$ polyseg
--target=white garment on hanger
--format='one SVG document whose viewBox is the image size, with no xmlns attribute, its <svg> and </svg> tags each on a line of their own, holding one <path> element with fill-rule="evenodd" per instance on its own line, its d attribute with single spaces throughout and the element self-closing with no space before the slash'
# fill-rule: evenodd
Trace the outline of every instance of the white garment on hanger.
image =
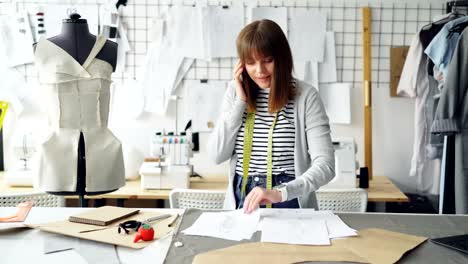
<svg viewBox="0 0 468 264">
<path fill-rule="evenodd" d="M 427 61 L 427 57 L 424 53 L 422 44 L 418 33 L 414 36 L 410 46 L 397 88 L 397 94 L 401 96 L 415 98 L 414 129 L 414 138 L 413 153 L 411 161 L 411 166 L 409 175 L 417 178 L 417 191 L 423 193 L 437 194 L 438 190 L 440 174 L 440 160 L 434 160 L 428 159 L 426 155 L 428 140 L 426 136 L 429 128 L 426 123 L 426 117 L 425 104 L 428 99 L 429 93 L 428 73 L 426 69 Z"/>
<path fill-rule="evenodd" d="M 51 132 L 49 138 L 39 146 L 40 155 L 39 174 L 36 183 L 41 190 L 54 192 L 76 191 L 77 179 L 77 154 L 80 132 L 82 132 L 85 140 L 86 164 L 86 192 L 95 192 L 113 190 L 121 187 L 125 184 L 124 167 L 121 143 L 107 127 L 108 120 L 112 67 L 108 62 L 95 58 L 107 40 L 103 37 L 97 37 L 96 43 L 83 65 L 79 64 L 74 58 L 61 48 L 45 38 L 37 44 L 36 53 L 36 67 L 39 72 L 39 80 L 46 94 Z"/>
<path fill-rule="evenodd" d="M 113 2 L 110 2 L 106 4 L 101 6 L 100 11 L 100 21 L 99 19 L 100 27 L 100 34 L 106 37 L 112 41 L 117 42 L 118 46 L 117 61 L 115 72 L 125 72 L 126 61 L 126 57 L 127 53 L 131 50 L 130 44 L 126 35 L 126 30 L 123 24 L 118 10 Z M 115 30 L 115 32 L 112 31 Z"/>
</svg>

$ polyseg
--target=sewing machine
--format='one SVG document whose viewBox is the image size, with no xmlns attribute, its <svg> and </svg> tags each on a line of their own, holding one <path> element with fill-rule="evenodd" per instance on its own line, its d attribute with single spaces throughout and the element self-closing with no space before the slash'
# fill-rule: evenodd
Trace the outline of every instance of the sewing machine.
<svg viewBox="0 0 468 264">
<path fill-rule="evenodd" d="M 139 173 L 141 176 L 141 189 L 167 189 L 182 188 L 186 189 L 189 188 L 189 178 L 192 173 L 193 166 L 189 165 L 164 165 L 159 162 L 144 162 L 140 168 Z"/>
<path fill-rule="evenodd" d="M 155 158 L 151 161 L 146 161 L 140 166 L 139 173 L 141 176 L 141 189 L 164 189 L 185 188 L 189 188 L 189 178 L 192 173 L 193 166 L 188 163 L 191 156 L 191 144 L 184 132 L 179 135 L 175 135 L 171 133 L 164 135 L 160 132 L 156 132 L 151 139 L 150 146 L 150 155 Z"/>
<path fill-rule="evenodd" d="M 33 186 L 34 179 L 37 174 L 37 169 L 35 165 L 37 157 L 36 153 L 35 140 L 32 133 L 20 133 L 14 137 L 13 148 L 13 153 L 15 157 L 15 160 L 8 170 L 4 173 L 4 180 L 5 184 L 9 186 L 26 187 Z"/>
<path fill-rule="evenodd" d="M 333 180 L 326 185 L 320 187 L 324 189 L 351 188 L 357 188 L 356 174 L 356 170 L 360 167 L 357 165 L 356 156 L 357 148 L 353 138 L 343 137 L 345 138 L 336 138 L 332 140 L 335 151 L 335 173 L 336 175 Z"/>
</svg>

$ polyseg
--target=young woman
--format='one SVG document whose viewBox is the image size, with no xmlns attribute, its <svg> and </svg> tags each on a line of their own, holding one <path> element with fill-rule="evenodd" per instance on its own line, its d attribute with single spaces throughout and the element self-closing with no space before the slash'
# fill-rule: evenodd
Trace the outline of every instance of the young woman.
<svg viewBox="0 0 468 264">
<path fill-rule="evenodd" d="M 247 25 L 238 36 L 236 45 L 240 60 L 234 70 L 233 76 L 223 100 L 221 116 L 217 123 L 210 141 L 210 153 L 217 164 L 230 159 L 229 184 L 225 204 L 226 209 L 244 208 L 245 213 L 250 213 L 258 207 L 265 205 L 275 208 L 318 208 L 314 191 L 334 178 L 334 150 L 330 135 L 329 121 L 318 93 L 314 87 L 292 77 L 293 63 L 290 48 L 286 38 L 280 27 L 272 20 L 258 20 Z"/>
</svg>

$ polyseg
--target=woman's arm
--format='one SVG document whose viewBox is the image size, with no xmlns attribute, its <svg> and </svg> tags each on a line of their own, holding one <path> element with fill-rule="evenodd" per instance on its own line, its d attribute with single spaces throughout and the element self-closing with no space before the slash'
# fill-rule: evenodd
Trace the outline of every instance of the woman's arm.
<svg viewBox="0 0 468 264">
<path fill-rule="evenodd" d="M 334 169 L 334 150 L 330 134 L 329 121 L 324 109 L 323 104 L 317 92 L 314 88 L 310 88 L 306 97 L 305 116 L 305 130 L 308 149 L 312 165 L 307 171 L 292 181 L 286 183 L 287 200 L 291 200 L 300 196 L 306 195 L 332 180 L 335 174 Z M 267 190 L 256 186 L 246 197 L 243 206 L 245 213 L 252 213 L 260 204 L 276 203 L 282 201 L 282 196 L 280 192 L 276 190 Z"/>
<path fill-rule="evenodd" d="M 236 96 L 234 82 L 230 82 L 226 91 L 222 104 L 220 117 L 218 119 L 209 141 L 208 146 L 210 158 L 217 164 L 221 163 L 227 160 L 232 156 L 238 131 L 242 124 L 242 119 L 246 104 L 246 103 Z"/>
<path fill-rule="evenodd" d="M 310 168 L 302 175 L 294 180 L 286 184 L 288 200 L 296 198 L 303 195 L 307 195 L 312 192 L 331 181 L 335 175 L 335 167 L 334 150 L 330 134 L 329 120 L 326 114 L 323 104 L 317 91 L 313 88 L 306 97 L 305 114 L 305 130 L 309 154 L 312 163 Z"/>
</svg>

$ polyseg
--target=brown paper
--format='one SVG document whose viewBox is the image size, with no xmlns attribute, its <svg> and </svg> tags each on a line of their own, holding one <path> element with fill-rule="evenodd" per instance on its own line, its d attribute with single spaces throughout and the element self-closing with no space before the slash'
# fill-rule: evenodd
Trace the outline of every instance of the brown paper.
<svg viewBox="0 0 468 264">
<path fill-rule="evenodd" d="M 118 224 L 130 220 L 136 220 L 140 221 L 163 214 L 161 213 L 144 211 L 136 215 L 120 220 L 119 222 L 106 227 L 92 226 L 88 224 L 75 223 L 67 221 L 60 221 L 43 224 L 38 226 L 40 230 L 85 239 L 111 244 L 127 247 L 138 249 L 140 248 L 144 248 L 155 240 L 162 237 L 174 229 L 175 224 L 170 227 L 167 226 L 175 219 L 176 215 L 170 217 L 162 220 L 159 220 L 151 224 L 155 231 L 155 237 L 153 241 L 140 241 L 136 243 L 133 242 L 136 232 L 132 232 L 129 234 L 125 234 L 125 232 L 118 233 Z M 95 229 L 97 230 L 90 232 L 82 232 L 92 230 Z"/>
<path fill-rule="evenodd" d="M 363 257 L 369 260 L 370 263 L 395 263 L 408 251 L 414 248 L 426 240 L 427 238 L 389 231 L 382 229 L 372 228 L 370 229 L 359 230 L 359 237 L 351 237 L 341 240 L 333 240 L 332 242 L 333 246 L 342 246 Z"/>
<path fill-rule="evenodd" d="M 90 209 L 86 211 L 69 217 L 69 222 L 74 222 L 102 226 L 106 226 L 112 223 L 136 214 L 139 212 L 139 209 L 118 207 L 112 206 L 102 206 L 102 207 Z"/>
<path fill-rule="evenodd" d="M 390 96 L 393 97 L 399 96 L 397 94 L 397 89 L 398 85 L 401 75 L 406 58 L 409 48 L 409 46 L 403 46 L 393 47 L 394 46 L 390 47 Z"/>
<path fill-rule="evenodd" d="M 197 264 L 216 264 L 221 263 L 225 264 L 236 263 L 251 264 L 266 263 L 278 264 L 289 263 L 298 263 L 308 261 L 351 261 L 365 264 L 367 260 L 360 257 L 351 251 L 342 247 L 320 246 L 309 246 L 267 243 L 258 242 L 260 243 L 251 243 L 241 244 L 227 248 L 210 251 L 196 255 L 192 263 Z"/>
<path fill-rule="evenodd" d="M 358 237 L 352 237 L 344 239 L 334 239 L 331 246 L 310 246 L 264 243 L 253 243 L 241 244 L 227 248 L 210 251 L 196 255 L 193 261 L 194 264 L 210 264 L 221 263 L 225 264 L 252 263 L 252 264 L 265 263 L 281 264 L 284 263 L 297 263 L 309 261 L 345 261 L 363 263 L 394 263 L 399 260 L 404 253 L 412 249 L 427 239 L 426 238 L 388 231 L 381 229 L 365 229 L 360 231 Z"/>
</svg>

